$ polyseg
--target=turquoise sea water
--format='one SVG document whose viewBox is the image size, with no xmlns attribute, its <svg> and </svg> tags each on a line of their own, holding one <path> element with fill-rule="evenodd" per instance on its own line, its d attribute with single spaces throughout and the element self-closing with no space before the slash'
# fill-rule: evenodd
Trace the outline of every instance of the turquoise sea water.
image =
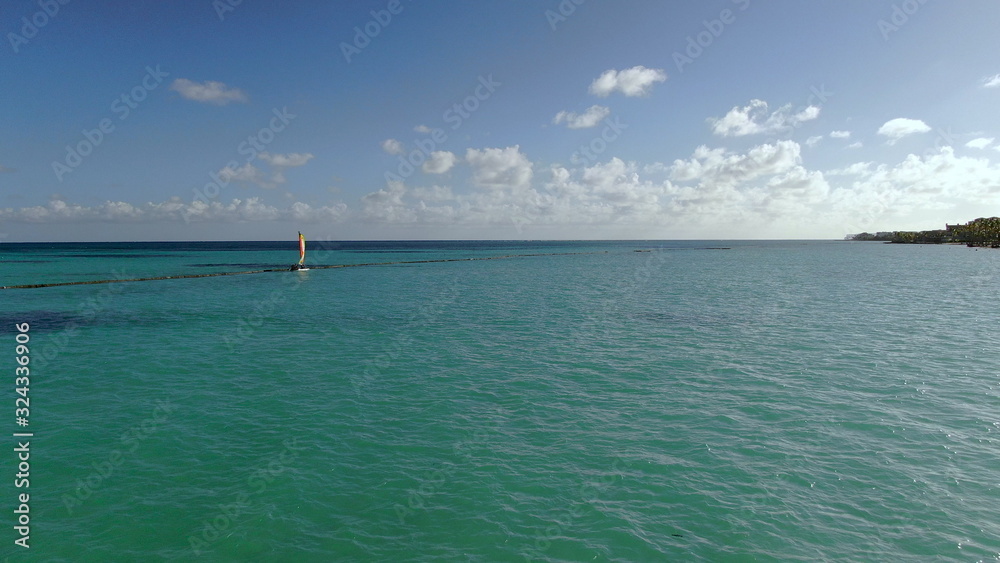
<svg viewBox="0 0 1000 563">
<path fill-rule="evenodd" d="M 347 243 L 309 253 L 313 265 L 564 252 L 594 253 L 0 291 L 8 432 L 31 431 L 30 551 L 14 545 L 16 440 L 9 436 L 2 489 L 5 523 L 0 556 L 15 561 L 988 561 L 1000 560 L 1000 334 L 1000 310 L 995 301 L 1000 252 L 959 247 L 830 242 Z M 0 285 L 247 270 L 287 266 L 298 257 L 290 244 L 4 245 L 0 250 Z M 30 426 L 14 424 L 15 323 L 30 322 Z"/>
</svg>

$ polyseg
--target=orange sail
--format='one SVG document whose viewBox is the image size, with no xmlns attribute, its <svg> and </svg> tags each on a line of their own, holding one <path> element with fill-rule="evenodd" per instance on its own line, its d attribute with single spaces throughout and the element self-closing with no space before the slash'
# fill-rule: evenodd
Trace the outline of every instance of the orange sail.
<svg viewBox="0 0 1000 563">
<path fill-rule="evenodd" d="M 300 266 L 303 265 L 305 257 L 305 238 L 303 234 L 299 231 L 299 246 L 300 258 L 298 263 Z"/>
</svg>

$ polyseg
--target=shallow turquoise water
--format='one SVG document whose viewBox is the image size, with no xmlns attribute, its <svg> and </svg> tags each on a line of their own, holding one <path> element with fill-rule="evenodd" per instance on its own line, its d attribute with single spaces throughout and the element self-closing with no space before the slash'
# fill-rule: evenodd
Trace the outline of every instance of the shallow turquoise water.
<svg viewBox="0 0 1000 563">
<path fill-rule="evenodd" d="M 349 263 L 544 252 L 605 251 L 597 254 L 323 270 L 230 277 L 0 291 L 7 372 L 13 374 L 14 322 L 32 323 L 31 551 L 17 547 L 10 526 L 1 554 L 13 561 L 753 561 L 994 561 L 1000 558 L 1000 441 L 1000 372 L 998 362 L 1000 312 L 993 301 L 1000 253 L 956 247 L 824 242 L 638 243 L 384 244 L 331 250 L 316 264 Z M 276 249 L 4 249 L 0 285 L 103 278 L 121 265 L 141 275 L 251 269 L 246 265 L 291 263 L 294 252 Z M 16 458 L 10 452 L 3 494 L 13 509 Z"/>
</svg>

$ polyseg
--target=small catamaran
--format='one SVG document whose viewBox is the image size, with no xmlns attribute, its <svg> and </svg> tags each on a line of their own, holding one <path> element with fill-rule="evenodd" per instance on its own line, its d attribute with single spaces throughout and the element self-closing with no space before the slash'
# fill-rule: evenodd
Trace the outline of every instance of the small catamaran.
<svg viewBox="0 0 1000 563">
<path fill-rule="evenodd" d="M 310 269 L 304 265 L 306 244 L 304 235 L 300 232 L 298 233 L 299 241 L 299 250 L 300 256 L 299 260 L 297 264 L 293 264 L 290 268 L 291 271 L 307 271 Z"/>
</svg>

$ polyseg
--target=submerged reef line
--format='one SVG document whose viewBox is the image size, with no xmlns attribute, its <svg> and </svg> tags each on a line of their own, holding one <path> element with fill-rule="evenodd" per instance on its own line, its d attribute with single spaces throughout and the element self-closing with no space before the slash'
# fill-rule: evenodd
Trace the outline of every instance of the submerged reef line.
<svg viewBox="0 0 1000 563">
<path fill-rule="evenodd" d="M 101 284 L 179 279 L 203 278 L 212 277 L 256 274 L 294 271 L 287 268 L 266 269 L 232 272 L 222 272 L 202 274 L 188 274 L 139 278 L 129 278 L 85 281 L 0 286 L 0 289 L 30 289 L 63 286 Z M 349 264 L 323 265 L 308 266 L 310 270 L 361 267 L 453 262 L 491 260 L 533 257 L 577 255 L 607 253 L 607 251 L 599 252 L 553 253 L 518 254 L 482 257 L 454 258 L 407 261 Z"/>
</svg>

